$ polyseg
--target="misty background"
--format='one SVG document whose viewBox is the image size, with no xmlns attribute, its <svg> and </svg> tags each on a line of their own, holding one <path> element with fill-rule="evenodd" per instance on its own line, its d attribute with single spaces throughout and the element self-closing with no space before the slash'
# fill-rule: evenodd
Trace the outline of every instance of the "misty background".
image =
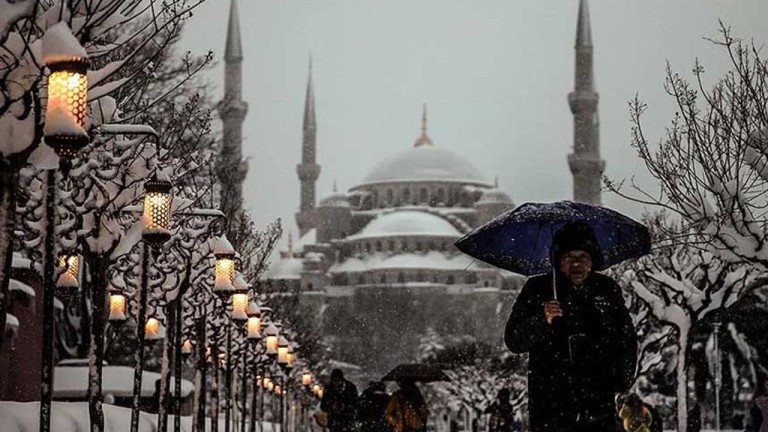
<svg viewBox="0 0 768 432">
<path fill-rule="evenodd" d="M 295 168 L 300 159 L 302 111 L 311 52 L 318 124 L 318 163 L 323 167 L 317 184 L 318 199 L 331 192 L 335 181 L 343 191 L 359 183 L 378 160 L 412 146 L 419 132 L 422 103 L 428 103 L 429 133 L 435 144 L 465 156 L 492 182 L 498 175 L 499 185 L 518 205 L 528 201 L 549 201 L 572 198 L 572 178 L 565 159 L 572 147 L 573 121 L 566 99 L 573 87 L 575 34 L 578 0 L 502 0 L 239 0 L 243 52 L 243 98 L 250 106 L 243 127 L 243 153 L 250 166 L 244 186 L 245 206 L 260 226 L 281 216 L 286 231 L 298 235 L 294 217 L 299 201 L 299 185 Z M 608 176 L 618 179 L 636 176 L 639 183 L 652 190 L 656 188 L 630 145 L 630 128 L 627 102 L 637 94 L 649 104 L 644 123 L 649 140 L 657 142 L 675 110 L 674 102 L 663 90 L 667 59 L 673 69 L 690 77 L 695 58 L 700 58 L 710 83 L 721 77 L 729 62 L 725 50 L 703 39 L 718 37 L 718 18 L 732 27 L 734 36 L 755 40 L 761 47 L 768 39 L 768 3 L 764 0 L 644 0 L 640 1 L 590 0 L 590 9 L 595 60 L 596 90 L 600 93 L 601 150 Z M 194 12 L 180 45 L 197 54 L 213 49 L 217 63 L 204 77 L 215 85 L 217 101 L 223 94 L 223 52 L 230 0 L 209 0 Z M 643 208 L 604 191 L 603 204 L 639 217 Z"/>
</svg>

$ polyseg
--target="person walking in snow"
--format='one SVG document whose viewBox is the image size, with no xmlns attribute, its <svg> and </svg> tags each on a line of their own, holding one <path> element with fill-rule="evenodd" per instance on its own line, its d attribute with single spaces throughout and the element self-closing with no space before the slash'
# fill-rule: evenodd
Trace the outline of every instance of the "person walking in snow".
<svg viewBox="0 0 768 432">
<path fill-rule="evenodd" d="M 496 400 L 485 410 L 485 414 L 490 414 L 488 426 L 489 426 L 489 432 L 511 432 L 515 430 L 515 419 L 514 417 L 515 413 L 513 407 L 510 402 L 510 390 L 507 388 L 503 388 L 498 391 Z"/>
<path fill-rule="evenodd" d="M 320 407 L 327 415 L 327 426 L 330 432 L 353 432 L 357 429 L 355 423 L 358 398 L 358 394 L 356 386 L 351 382 L 345 379 L 343 373 L 340 369 L 334 369 L 331 373 L 331 380 L 329 384 L 326 388 L 322 398 Z"/>
<path fill-rule="evenodd" d="M 425 432 L 429 413 L 426 403 L 414 381 L 404 380 L 398 382 L 399 389 L 393 393 L 386 410 L 385 416 L 388 422 L 392 427 L 395 432 Z"/>
<path fill-rule="evenodd" d="M 637 352 L 637 336 L 618 284 L 609 277 L 592 271 L 593 267 L 601 268 L 603 258 L 599 245 L 591 228 L 584 222 L 568 222 L 554 234 L 550 252 L 550 260 L 555 272 L 529 278 L 516 300 L 506 326 L 505 341 L 508 348 L 515 353 L 529 353 L 528 395 L 530 432 L 562 432 L 567 431 L 616 432 L 614 393 L 624 393 L 633 382 Z M 553 285 L 557 293 L 557 301 L 553 297 Z"/>
<path fill-rule="evenodd" d="M 750 410 L 750 419 L 746 432 L 768 432 L 768 382 L 763 377 L 759 377 L 758 382 L 758 392 L 754 400 L 753 405 Z"/>
<path fill-rule="evenodd" d="M 360 432 L 388 432 L 392 429 L 386 420 L 385 415 L 386 410 L 389 403 L 390 397 L 386 392 L 386 388 L 384 383 L 380 381 L 371 381 L 366 389 L 360 395 L 358 407 L 358 421 L 360 424 Z"/>
<path fill-rule="evenodd" d="M 650 411 L 636 394 L 632 393 L 625 398 L 621 409 L 618 416 L 622 419 L 623 430 L 626 432 L 650 432 L 650 428 L 653 421 L 652 415 Z"/>
</svg>

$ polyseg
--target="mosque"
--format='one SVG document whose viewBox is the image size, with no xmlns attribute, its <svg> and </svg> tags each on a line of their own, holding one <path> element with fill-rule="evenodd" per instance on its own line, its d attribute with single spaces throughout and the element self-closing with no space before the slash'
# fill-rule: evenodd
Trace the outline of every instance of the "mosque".
<svg viewBox="0 0 768 432">
<path fill-rule="evenodd" d="M 515 207 L 513 199 L 473 165 L 469 158 L 455 153 L 429 137 L 426 105 L 421 120 L 421 130 L 413 143 L 403 143 L 401 149 L 379 161 L 357 185 L 316 200 L 315 185 L 322 169 L 316 160 L 318 144 L 311 66 L 305 96 L 301 161 L 297 166 L 301 200 L 295 217 L 300 236 L 275 258 L 262 280 L 266 291 L 297 295 L 299 304 L 315 319 L 331 349 L 331 358 L 357 378 L 379 376 L 399 363 L 416 361 L 421 340 L 432 330 L 444 337 L 501 345 L 502 329 L 510 307 L 523 281 L 521 277 L 474 261 L 454 248 L 453 243 L 474 228 Z M 575 47 L 575 88 L 567 97 L 574 119 L 573 152 L 566 157 L 574 180 L 574 200 L 600 204 L 600 179 L 606 165 L 599 153 L 598 95 L 594 88 L 591 32 L 587 0 L 580 0 Z M 241 99 L 240 68 L 242 57 L 236 1 L 232 1 L 226 46 L 225 98 L 220 106 L 225 142 L 222 156 L 245 177 L 245 166 L 240 162 L 241 128 L 247 106 Z"/>
</svg>

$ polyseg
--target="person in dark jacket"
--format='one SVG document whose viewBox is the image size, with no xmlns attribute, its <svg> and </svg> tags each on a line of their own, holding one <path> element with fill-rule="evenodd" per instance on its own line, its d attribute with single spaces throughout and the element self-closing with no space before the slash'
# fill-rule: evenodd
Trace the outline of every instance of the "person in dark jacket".
<svg viewBox="0 0 768 432">
<path fill-rule="evenodd" d="M 327 426 L 330 432 L 354 432 L 358 398 L 358 394 L 356 386 L 352 383 L 344 378 L 343 372 L 339 369 L 334 369 L 331 374 L 331 381 L 325 390 L 322 398 L 320 407 L 327 415 Z"/>
<path fill-rule="evenodd" d="M 551 250 L 553 273 L 529 278 L 517 298 L 506 326 L 505 343 L 511 351 L 517 353 L 529 352 L 528 388 L 530 432 L 569 431 L 614 432 L 616 428 L 615 417 L 615 393 L 624 393 L 633 383 L 637 351 L 637 336 L 618 284 L 610 277 L 593 272 L 602 265 L 602 254 L 598 243 L 590 227 L 586 223 L 570 222 L 554 234 Z M 556 281 L 557 301 L 553 294 L 553 277 Z"/>
<path fill-rule="evenodd" d="M 488 424 L 488 428 L 489 432 L 512 432 L 517 430 L 514 417 L 515 415 L 514 409 L 510 401 L 511 391 L 507 388 L 503 388 L 498 391 L 496 400 L 485 410 L 485 414 L 490 414 Z"/>
<path fill-rule="evenodd" d="M 391 397 L 386 392 L 386 388 L 384 383 L 380 381 L 371 381 L 366 389 L 361 394 L 359 399 L 357 417 L 359 423 L 361 432 L 389 432 L 391 428 L 385 417 L 385 412 Z"/>
</svg>

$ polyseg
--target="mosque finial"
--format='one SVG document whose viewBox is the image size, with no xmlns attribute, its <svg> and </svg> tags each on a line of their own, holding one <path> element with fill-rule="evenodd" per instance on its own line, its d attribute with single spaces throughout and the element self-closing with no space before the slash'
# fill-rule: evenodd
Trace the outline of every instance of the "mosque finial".
<svg viewBox="0 0 768 432">
<path fill-rule="evenodd" d="M 432 141 L 427 134 L 427 105 L 425 102 L 423 105 L 422 119 L 421 130 L 421 134 L 415 142 L 414 146 L 417 147 L 425 145 L 433 145 Z"/>
<path fill-rule="evenodd" d="M 498 189 L 499 185 L 498 178 L 498 176 L 495 176 L 494 181 L 494 188 Z"/>
<path fill-rule="evenodd" d="M 333 185 L 333 193 L 337 193 L 338 191 L 337 182 L 338 181 L 334 180 Z"/>
<path fill-rule="evenodd" d="M 292 231 L 289 231 L 288 238 L 288 243 L 287 258 L 292 258 L 294 257 L 293 246 L 293 238 Z"/>
</svg>

